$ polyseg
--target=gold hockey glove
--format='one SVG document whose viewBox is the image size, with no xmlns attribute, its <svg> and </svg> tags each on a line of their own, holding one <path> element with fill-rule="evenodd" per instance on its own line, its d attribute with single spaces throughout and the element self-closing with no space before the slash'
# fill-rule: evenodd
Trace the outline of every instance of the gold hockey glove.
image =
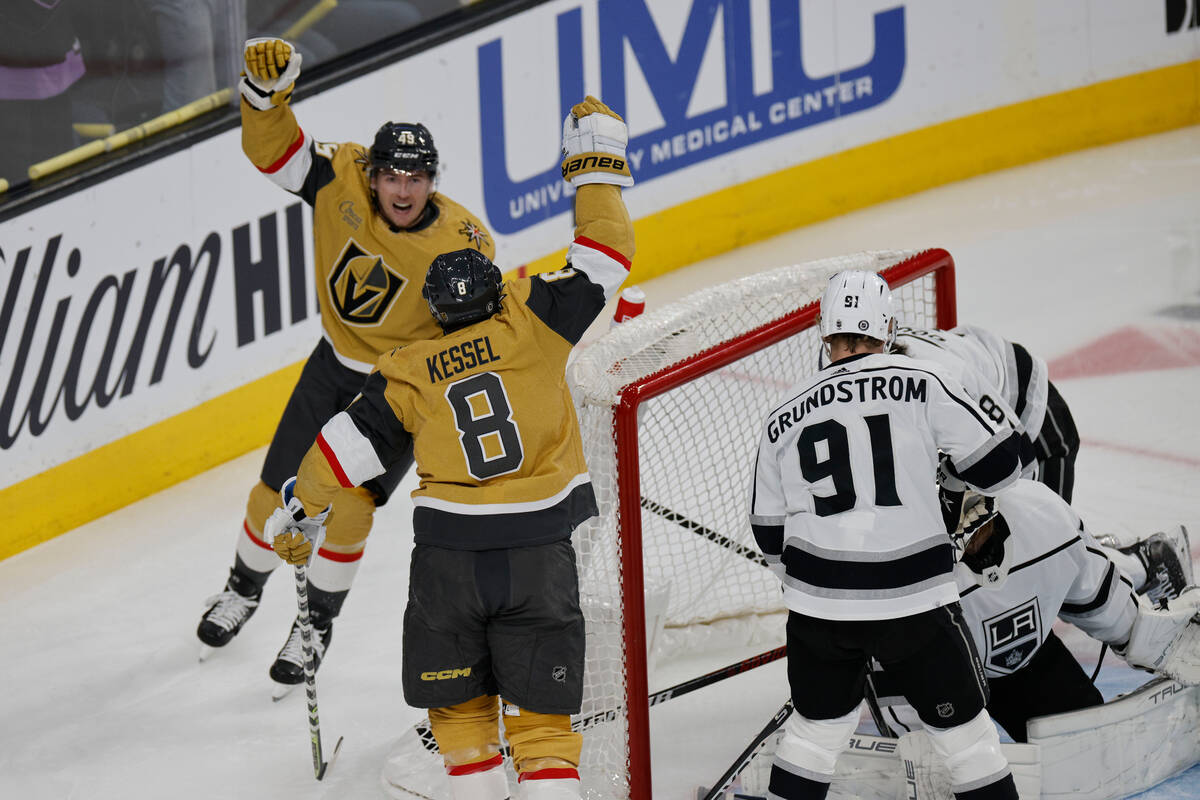
<svg viewBox="0 0 1200 800">
<path fill-rule="evenodd" d="M 245 70 L 239 83 L 240 92 L 252 106 L 260 110 L 267 110 L 274 106 L 283 104 L 289 100 L 294 83 L 300 71 L 301 55 L 292 44 L 284 40 L 275 38 L 257 38 L 246 41 L 244 50 Z"/>
<path fill-rule="evenodd" d="M 264 525 L 264 539 L 271 543 L 277 555 L 287 563 L 297 566 L 308 563 L 313 553 L 318 550 L 324 538 L 326 523 L 330 514 L 329 507 L 314 516 L 307 516 L 302 501 L 293 493 L 297 478 L 293 477 L 285 482 L 280 492 L 284 504 L 282 508 L 276 508 Z"/>
<path fill-rule="evenodd" d="M 584 101 L 575 105 L 563 124 L 562 177 L 577 188 L 590 183 L 602 183 L 628 187 L 634 183 L 626 158 L 628 135 L 627 127 L 622 118 L 599 100 L 589 95 Z"/>
<path fill-rule="evenodd" d="M 313 551 L 313 543 L 306 538 L 298 529 L 281 533 L 275 536 L 272 543 L 274 550 L 279 557 L 289 564 L 294 565 L 307 564 Z"/>
</svg>

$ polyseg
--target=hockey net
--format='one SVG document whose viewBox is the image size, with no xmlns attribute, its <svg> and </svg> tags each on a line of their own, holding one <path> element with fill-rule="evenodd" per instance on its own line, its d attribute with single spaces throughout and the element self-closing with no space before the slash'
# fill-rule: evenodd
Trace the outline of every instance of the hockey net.
<svg viewBox="0 0 1200 800">
<path fill-rule="evenodd" d="M 766 568 L 754 541 L 747 515 L 750 475 L 762 417 L 791 385 L 817 369 L 820 343 L 814 328 L 820 297 L 830 275 L 847 268 L 880 271 L 893 289 L 900 325 L 945 329 L 955 324 L 953 260 L 945 250 L 858 253 L 779 268 L 704 289 L 617 327 L 578 352 L 568 372 L 600 514 L 575 531 L 581 599 L 586 625 L 586 661 L 583 708 L 575 723 L 585 736 L 580 768 L 584 797 L 590 800 L 649 800 L 651 794 L 649 726 L 650 665 L 685 657 L 715 646 L 782 644 L 783 621 L 778 578 Z M 428 756 L 433 745 L 427 734 L 422 742 L 398 743 L 383 773 L 384 789 L 392 796 L 449 797 L 440 769 L 416 779 L 417 761 Z"/>
<path fill-rule="evenodd" d="M 580 770 L 586 798 L 650 798 L 648 696 L 650 663 L 685 656 L 697 648 L 712 647 L 712 637 L 753 636 L 765 614 L 778 643 L 782 638 L 780 581 L 762 563 L 749 524 L 747 507 L 753 457 L 764 415 L 792 384 L 817 369 L 820 343 L 814 328 L 820 297 L 832 273 L 849 268 L 881 272 L 893 290 L 901 325 L 945 329 L 955 324 L 953 260 L 943 249 L 920 252 L 866 252 L 775 269 L 702 290 L 615 328 L 579 353 L 569 372 L 600 515 L 576 530 L 581 593 L 587 627 L 587 663 L 582 717 L 592 718 L 610 708 L 622 711 L 586 731 Z"/>
</svg>

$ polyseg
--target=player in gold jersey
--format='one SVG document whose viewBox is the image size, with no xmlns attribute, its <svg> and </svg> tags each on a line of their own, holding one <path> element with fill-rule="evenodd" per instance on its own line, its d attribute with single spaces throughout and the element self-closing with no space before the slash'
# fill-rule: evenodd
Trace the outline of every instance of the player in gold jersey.
<svg viewBox="0 0 1200 800">
<path fill-rule="evenodd" d="M 257 606 L 265 582 L 279 562 L 262 536 L 263 524 L 279 503 L 279 488 L 296 471 L 305 450 L 323 423 L 357 394 L 381 352 L 440 334 L 419 291 L 429 264 L 438 253 L 466 247 L 490 257 L 495 253 L 490 235 L 474 215 L 435 189 L 439 156 L 425 125 L 387 122 L 378 130 L 371 147 L 317 142 L 300 128 L 288 103 L 302 58 L 288 43 L 278 39 L 258 39 L 246 43 L 246 71 L 240 83 L 243 149 L 253 164 L 271 180 L 313 206 L 314 260 L 323 336 L 306 363 L 273 438 L 258 483 L 251 491 L 228 582 L 222 592 L 211 599 L 196 633 L 208 646 L 222 646 L 235 636 Z M 311 610 L 318 635 L 317 664 L 330 642 L 332 620 L 338 614 L 357 570 L 376 506 L 386 501 L 413 461 L 406 443 L 400 443 L 390 468 L 362 486 L 338 492 L 327 538 L 308 573 Z M 298 628 L 295 623 L 269 674 L 280 685 L 294 685 L 304 680 Z"/>
<path fill-rule="evenodd" d="M 445 335 L 394 349 L 379 360 L 360 397 L 326 423 L 302 462 L 288 504 L 266 523 L 277 553 L 291 564 L 305 563 L 320 535 L 320 514 L 341 492 L 377 476 L 412 438 L 420 483 L 414 494 L 414 538 L 408 606 L 404 618 L 402 675 L 406 702 L 427 709 L 456 800 L 500 800 L 509 796 L 499 745 L 500 708 L 523 799 L 578 798 L 581 736 L 570 729 L 570 714 L 580 711 L 584 662 L 584 633 L 571 535 L 576 526 L 596 513 L 596 502 L 583 456 L 580 432 L 564 371 L 572 347 L 625 280 L 633 252 L 632 228 L 619 188 L 633 184 L 623 155 L 628 135 L 623 121 L 599 101 L 591 98 L 575 106 L 564 127 L 564 174 L 575 186 L 576 236 L 568 251 L 568 265 L 557 272 L 501 283 L 499 270 L 479 251 L 465 248 L 435 258 L 422 291 Z"/>
</svg>

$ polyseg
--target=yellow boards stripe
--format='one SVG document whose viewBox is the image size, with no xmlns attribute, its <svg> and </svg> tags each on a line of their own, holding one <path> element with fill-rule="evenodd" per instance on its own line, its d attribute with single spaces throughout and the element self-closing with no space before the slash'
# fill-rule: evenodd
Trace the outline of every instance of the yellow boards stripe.
<svg viewBox="0 0 1200 800">
<path fill-rule="evenodd" d="M 7 521 L 0 535 L 0 559 L 5 558 L 268 443 L 301 370 L 302 362 L 280 370 L 30 478 L 0 490 L 0 508 L 6 509 Z M 253 484 L 252 478 L 246 487 L 247 493 Z"/>
</svg>

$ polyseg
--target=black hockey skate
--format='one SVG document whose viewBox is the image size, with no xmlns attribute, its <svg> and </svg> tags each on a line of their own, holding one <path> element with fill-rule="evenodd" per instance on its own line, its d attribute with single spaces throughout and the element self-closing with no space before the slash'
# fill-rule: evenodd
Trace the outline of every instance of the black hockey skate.
<svg viewBox="0 0 1200 800">
<path fill-rule="evenodd" d="M 262 594 L 262 587 L 231 568 L 230 576 L 222 592 L 205 600 L 208 606 L 197 628 L 197 637 L 208 647 L 222 647 L 235 637 L 249 618 L 253 615 L 257 608 Z"/>
<path fill-rule="evenodd" d="M 287 687 L 292 687 L 304 682 L 304 658 L 302 636 L 298 618 L 293 623 L 288 639 L 279 652 L 275 661 L 270 668 L 269 673 L 272 680 Z M 313 615 L 312 622 L 312 639 L 314 663 L 314 671 L 319 667 L 331 640 L 332 632 L 332 621 Z"/>
<path fill-rule="evenodd" d="M 1157 606 L 1163 606 L 1165 602 L 1178 596 L 1192 581 L 1193 573 L 1188 535 L 1185 527 L 1181 525 L 1172 528 L 1164 533 L 1156 533 L 1127 547 L 1117 548 L 1122 552 L 1135 555 L 1146 570 L 1147 582 L 1136 590 Z"/>
</svg>

